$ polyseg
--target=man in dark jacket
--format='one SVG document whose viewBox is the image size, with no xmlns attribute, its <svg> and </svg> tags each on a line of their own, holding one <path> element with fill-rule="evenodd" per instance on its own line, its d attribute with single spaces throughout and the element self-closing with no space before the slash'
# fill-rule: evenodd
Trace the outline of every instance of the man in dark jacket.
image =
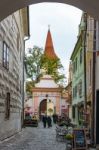
<svg viewBox="0 0 99 150">
<path fill-rule="evenodd" d="M 52 121 L 50 116 L 47 117 L 48 128 L 51 127 L 52 127 Z"/>
<path fill-rule="evenodd" d="M 45 114 L 42 118 L 42 120 L 44 128 L 46 128 L 47 118 L 47 116 Z"/>
<path fill-rule="evenodd" d="M 53 122 L 56 124 L 58 120 L 58 115 L 57 114 L 53 114 Z"/>
</svg>

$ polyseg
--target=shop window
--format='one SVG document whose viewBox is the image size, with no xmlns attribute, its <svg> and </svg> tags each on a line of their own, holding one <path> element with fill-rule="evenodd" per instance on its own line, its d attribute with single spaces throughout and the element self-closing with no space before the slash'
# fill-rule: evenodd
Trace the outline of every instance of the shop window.
<svg viewBox="0 0 99 150">
<path fill-rule="evenodd" d="M 5 110 L 6 108 L 5 113 L 5 118 L 8 119 L 9 119 L 10 115 L 10 93 L 8 91 L 6 99 L 6 106 Z"/>
<path fill-rule="evenodd" d="M 82 125 L 84 120 L 83 115 L 83 113 L 84 107 L 79 107 L 78 111 L 78 115 L 79 125 Z"/>
</svg>

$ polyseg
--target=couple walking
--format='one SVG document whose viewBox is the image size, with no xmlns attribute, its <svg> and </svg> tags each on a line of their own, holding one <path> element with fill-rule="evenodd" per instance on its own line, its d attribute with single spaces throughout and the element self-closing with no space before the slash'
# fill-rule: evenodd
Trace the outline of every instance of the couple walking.
<svg viewBox="0 0 99 150">
<path fill-rule="evenodd" d="M 48 128 L 52 126 L 52 121 L 50 116 L 44 115 L 42 119 L 43 125 L 45 129 L 46 127 L 47 124 L 48 126 Z"/>
</svg>

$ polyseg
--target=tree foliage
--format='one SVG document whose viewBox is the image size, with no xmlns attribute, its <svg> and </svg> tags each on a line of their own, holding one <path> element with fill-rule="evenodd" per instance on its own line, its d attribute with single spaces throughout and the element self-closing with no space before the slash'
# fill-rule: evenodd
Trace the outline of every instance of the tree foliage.
<svg viewBox="0 0 99 150">
<path fill-rule="evenodd" d="M 65 75 L 62 73 L 61 75 L 60 70 L 64 68 L 63 67 L 61 63 L 59 58 L 53 59 L 49 58 L 45 55 L 43 54 L 41 58 L 41 67 L 46 70 L 46 74 L 52 75 L 53 78 L 57 83 L 61 80 L 65 78 Z"/>
<path fill-rule="evenodd" d="M 25 62 L 27 67 L 27 71 L 28 77 L 32 79 L 32 81 L 28 83 L 27 84 L 27 88 L 26 86 L 27 91 L 31 93 L 31 90 L 33 86 L 34 86 L 36 82 L 38 82 L 43 73 L 39 70 L 44 69 L 46 73 L 47 74 L 51 75 L 56 82 L 62 85 L 63 82 L 64 84 L 65 75 L 62 73 L 60 72 L 64 72 L 59 70 L 63 69 L 63 67 L 61 63 L 59 58 L 53 59 L 49 58 L 44 54 L 43 53 L 43 49 L 36 46 L 35 46 L 32 48 L 27 49 L 29 50 L 29 52 L 25 57 Z"/>
<path fill-rule="evenodd" d="M 27 67 L 27 71 L 28 77 L 32 79 L 32 81 L 38 82 L 39 79 L 41 75 L 40 73 L 41 63 L 42 50 L 43 49 L 36 46 L 32 47 L 34 48 L 29 48 L 29 55 L 28 53 L 25 57 L 25 62 Z"/>
<path fill-rule="evenodd" d="M 26 88 L 27 94 L 31 96 L 32 94 L 32 90 L 34 86 L 34 82 L 33 81 L 30 81 L 26 82 Z"/>
</svg>

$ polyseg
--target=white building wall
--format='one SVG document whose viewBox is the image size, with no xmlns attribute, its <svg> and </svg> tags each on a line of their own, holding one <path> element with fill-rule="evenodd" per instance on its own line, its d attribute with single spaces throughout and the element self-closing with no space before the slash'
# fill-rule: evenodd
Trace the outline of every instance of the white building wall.
<svg viewBox="0 0 99 150">
<path fill-rule="evenodd" d="M 12 15 L 11 15 L 0 23 L 0 139 L 3 139 L 21 130 L 21 121 L 22 103 L 22 98 L 23 84 L 22 86 L 23 80 L 23 61 L 24 47 L 24 43 L 23 39 L 24 35 L 22 29 L 22 24 L 19 12 L 18 10 L 17 12 Z M 3 67 L 3 45 L 3 41 L 5 41 L 9 48 L 9 68 L 7 71 L 7 69 Z M 10 94 L 10 117 L 7 119 L 5 119 L 6 105 L 6 95 L 8 91 Z"/>
</svg>

